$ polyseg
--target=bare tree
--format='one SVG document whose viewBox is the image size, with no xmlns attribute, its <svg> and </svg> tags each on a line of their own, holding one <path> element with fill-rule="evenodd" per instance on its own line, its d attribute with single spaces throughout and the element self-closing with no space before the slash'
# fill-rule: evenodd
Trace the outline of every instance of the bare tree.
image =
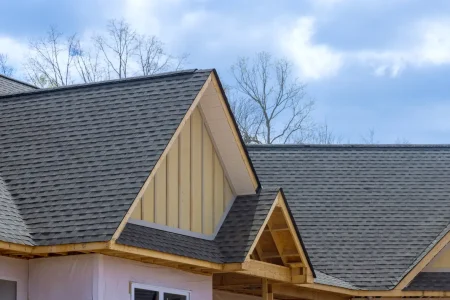
<svg viewBox="0 0 450 300">
<path fill-rule="evenodd" d="M 285 60 L 273 60 L 270 54 L 266 52 L 259 52 L 252 61 L 248 58 L 239 58 L 231 68 L 235 81 L 234 88 L 237 92 L 237 96 L 232 101 L 238 125 L 243 135 L 245 142 L 263 144 L 286 143 L 302 139 L 312 128 L 312 123 L 310 119 L 310 113 L 314 104 L 313 100 L 306 99 L 305 85 L 301 83 L 292 75 L 292 64 Z"/>
<path fill-rule="evenodd" d="M 14 71 L 13 67 L 9 65 L 8 60 L 8 56 L 5 54 L 1 54 L 0 52 L 0 74 L 2 74 L 6 76 L 12 76 L 14 72 Z"/>
<path fill-rule="evenodd" d="M 110 79 L 108 67 L 104 65 L 102 60 L 100 51 L 98 48 L 84 49 L 82 46 L 80 41 L 77 41 L 76 45 L 77 49 L 77 54 L 75 57 L 74 64 L 78 74 L 81 79 L 84 83 L 96 82 L 101 80 Z"/>
<path fill-rule="evenodd" d="M 365 144 L 379 144 L 379 143 L 375 138 L 375 131 L 372 127 L 371 129 L 369 129 L 366 135 L 362 135 L 361 138 L 362 142 Z"/>
<path fill-rule="evenodd" d="M 398 137 L 395 141 L 394 143 L 396 144 L 400 144 L 407 145 L 411 144 L 409 140 L 405 138 L 402 138 Z"/>
<path fill-rule="evenodd" d="M 133 55 L 135 55 L 138 47 L 137 34 L 135 30 L 131 28 L 129 24 L 124 20 L 110 20 L 107 26 L 107 35 L 98 35 L 94 37 L 96 45 L 102 54 L 105 61 L 108 66 L 115 74 L 119 78 L 125 78 L 129 75 L 128 72 Z"/>
<path fill-rule="evenodd" d="M 311 134 L 310 139 L 309 137 L 308 142 L 315 144 L 343 144 L 342 140 L 343 140 L 341 136 L 336 136 L 334 132 L 330 129 L 327 123 L 323 123 L 325 124 L 317 124 Z"/>
<path fill-rule="evenodd" d="M 29 46 L 31 51 L 31 55 L 25 65 L 25 68 L 27 72 L 28 78 L 33 84 L 43 87 L 54 87 L 67 85 L 72 83 L 72 76 L 71 71 L 73 60 L 76 55 L 76 35 L 71 35 L 66 38 L 56 28 L 51 26 L 45 37 L 31 41 Z"/>
</svg>

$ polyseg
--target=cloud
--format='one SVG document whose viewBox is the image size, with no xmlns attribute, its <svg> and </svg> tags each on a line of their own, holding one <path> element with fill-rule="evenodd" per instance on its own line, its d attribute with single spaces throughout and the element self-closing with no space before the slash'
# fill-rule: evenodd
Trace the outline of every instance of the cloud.
<svg viewBox="0 0 450 300">
<path fill-rule="evenodd" d="M 11 65 L 16 69 L 20 68 L 24 61 L 24 59 L 27 55 L 28 51 L 28 43 L 18 40 L 12 38 L 7 36 L 0 36 L 0 53 L 8 55 L 8 60 Z"/>
<path fill-rule="evenodd" d="M 284 31 L 280 36 L 280 43 L 282 52 L 295 62 L 296 67 L 297 66 L 302 77 L 306 79 L 319 79 L 331 76 L 336 75 L 343 63 L 343 59 L 342 54 L 334 50 L 326 44 L 320 44 L 314 43 L 313 39 L 315 32 L 315 19 L 312 17 L 302 17 L 297 20 L 292 27 Z"/>
<path fill-rule="evenodd" d="M 375 75 L 396 77 L 400 75 L 402 71 L 409 67 L 417 68 L 431 66 L 438 66 L 450 64 L 450 20 L 430 20 L 428 21 L 421 21 L 410 26 L 412 32 L 402 32 L 401 34 L 407 38 L 399 37 L 398 40 L 402 42 L 402 46 L 393 49 L 389 49 L 382 51 L 360 51 L 353 53 L 347 53 L 349 59 L 355 58 L 362 63 L 372 67 Z"/>
</svg>

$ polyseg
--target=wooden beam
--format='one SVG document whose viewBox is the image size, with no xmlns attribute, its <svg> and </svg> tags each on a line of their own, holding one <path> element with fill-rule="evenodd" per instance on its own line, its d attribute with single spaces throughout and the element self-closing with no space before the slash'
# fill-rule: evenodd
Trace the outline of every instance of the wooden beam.
<svg viewBox="0 0 450 300">
<path fill-rule="evenodd" d="M 109 242 L 94 242 L 90 243 L 70 244 L 63 245 L 47 246 L 37 246 L 32 249 L 31 254 L 43 254 L 58 253 L 79 252 L 83 251 L 87 252 L 105 249 L 108 249 L 109 245 Z"/>
<path fill-rule="evenodd" d="M 11 243 L 0 241 L 0 250 L 6 250 L 15 251 L 21 253 L 31 253 L 33 246 L 22 245 L 20 244 Z"/>
<path fill-rule="evenodd" d="M 306 279 L 308 283 L 313 283 L 314 279 L 311 266 L 310 266 L 305 252 L 300 242 L 300 238 L 297 234 L 297 229 L 296 231 L 295 226 L 292 221 L 288 210 L 285 201 L 286 201 L 283 196 L 281 196 L 279 201 L 278 202 L 280 206 L 282 214 L 284 215 L 284 218 L 289 229 L 292 234 L 293 238 L 296 248 L 301 260 L 305 266 L 306 268 Z"/>
<path fill-rule="evenodd" d="M 315 291 L 300 288 L 292 285 L 282 284 L 274 284 L 272 289 L 275 296 L 281 298 L 287 297 L 296 299 L 315 300 L 340 300 L 349 299 L 350 297 L 332 293 Z"/>
<path fill-rule="evenodd" d="M 276 265 L 268 263 L 249 259 L 242 264 L 242 271 L 237 271 L 238 273 L 272 280 L 284 282 L 291 282 L 291 269 L 287 267 L 281 266 Z"/>
<path fill-rule="evenodd" d="M 268 279 L 264 278 L 262 280 L 262 299 L 265 300 L 272 300 L 274 299 L 274 295 L 272 290 L 272 286 L 273 285 L 269 284 Z"/>
<path fill-rule="evenodd" d="M 261 236 L 264 231 L 272 213 L 274 210 L 276 206 L 279 201 L 279 198 L 282 197 L 280 192 L 279 192 L 267 215 L 266 218 L 263 223 L 254 240 L 247 254 L 246 260 L 247 259 L 249 259 L 251 254 L 254 250 L 258 243 Z M 259 251 L 258 254 L 260 254 Z"/>
<path fill-rule="evenodd" d="M 350 289 L 332 286 L 314 283 L 312 284 L 309 283 L 305 284 L 297 284 L 296 286 L 314 290 L 318 291 L 322 291 L 344 295 L 356 297 L 420 297 L 450 297 L 450 291 L 415 291 L 389 290 L 380 291 L 360 290 L 352 290 Z"/>
</svg>

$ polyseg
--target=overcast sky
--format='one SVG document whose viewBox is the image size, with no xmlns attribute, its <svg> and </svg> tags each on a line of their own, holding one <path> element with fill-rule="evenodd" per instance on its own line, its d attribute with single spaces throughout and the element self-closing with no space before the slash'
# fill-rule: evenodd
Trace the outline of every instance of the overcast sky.
<svg viewBox="0 0 450 300">
<path fill-rule="evenodd" d="M 398 0 L 230 0 L 224 1 L 202 0 L 64 0 L 0 0 L 0 53 L 7 53 L 12 63 L 19 68 L 27 49 L 28 39 L 42 35 L 51 24 L 68 33 L 76 32 L 85 36 L 104 29 L 107 19 L 124 18 L 142 33 L 157 35 L 173 54 L 190 53 L 188 68 L 216 68 L 225 83 L 230 80 L 229 66 L 241 55 L 251 55 L 260 50 L 270 51 L 276 56 L 288 58 L 294 63 L 296 75 L 308 85 L 307 93 L 316 100 L 315 120 L 327 123 L 344 141 L 361 142 L 361 136 L 373 127 L 376 141 L 393 144 L 398 138 L 414 143 L 450 143 L 450 1 Z"/>
</svg>

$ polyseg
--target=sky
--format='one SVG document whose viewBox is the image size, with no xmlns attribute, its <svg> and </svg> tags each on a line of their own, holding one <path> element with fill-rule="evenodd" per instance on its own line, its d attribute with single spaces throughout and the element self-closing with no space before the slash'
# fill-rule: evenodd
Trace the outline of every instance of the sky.
<svg viewBox="0 0 450 300">
<path fill-rule="evenodd" d="M 231 82 L 230 67 L 239 56 L 251 56 L 260 51 L 267 51 L 280 58 L 285 58 L 293 63 L 295 76 L 307 85 L 307 93 L 316 103 L 312 116 L 316 122 L 324 122 L 345 142 L 358 143 L 372 128 L 375 133 L 375 142 L 391 144 L 401 139 L 413 144 L 436 143 L 443 144 L 450 143 L 450 1 L 442 0 L 425 1 L 421 0 L 231 0 L 224 1 L 206 0 L 19 0 L 0 0 L 3 13 L 0 19 L 0 53 L 6 53 L 14 66 L 19 69 L 25 57 L 29 40 L 43 35 L 50 25 L 57 26 L 60 31 L 88 36 L 104 29 L 107 20 L 123 18 L 141 33 L 155 35 L 164 42 L 168 51 L 174 54 L 190 53 L 186 68 L 216 68 L 223 82 Z"/>
</svg>

